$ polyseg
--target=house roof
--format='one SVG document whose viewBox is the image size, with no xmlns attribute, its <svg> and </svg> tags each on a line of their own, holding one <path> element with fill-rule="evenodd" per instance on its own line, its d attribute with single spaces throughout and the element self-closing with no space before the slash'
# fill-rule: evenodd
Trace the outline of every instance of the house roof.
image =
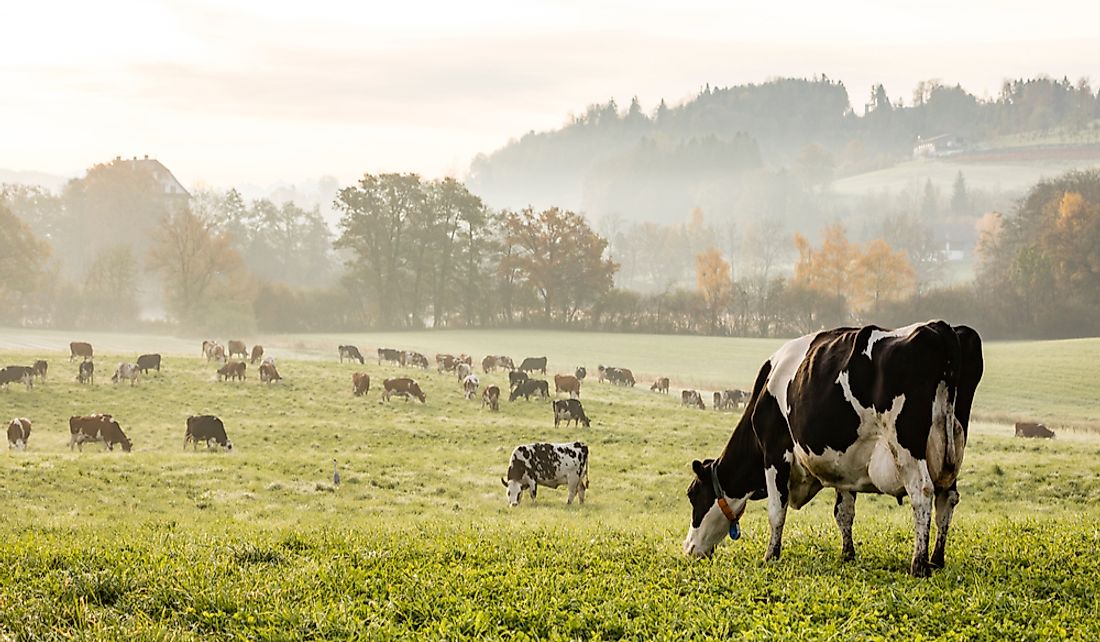
<svg viewBox="0 0 1100 642">
<path fill-rule="evenodd" d="M 168 168 L 164 166 L 161 162 L 146 155 L 142 158 L 134 157 L 130 159 L 124 159 L 116 156 L 115 163 L 128 163 L 132 168 L 149 172 L 157 182 L 166 196 L 178 196 L 186 198 L 191 198 L 189 193 Z"/>
</svg>

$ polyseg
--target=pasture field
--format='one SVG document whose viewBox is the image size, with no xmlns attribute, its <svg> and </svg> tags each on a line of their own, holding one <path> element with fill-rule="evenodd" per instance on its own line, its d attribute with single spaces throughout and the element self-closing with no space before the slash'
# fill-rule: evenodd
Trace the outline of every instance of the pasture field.
<svg viewBox="0 0 1100 642">
<path fill-rule="evenodd" d="M 766 508 L 755 501 L 743 520 L 743 540 L 723 544 L 712 560 L 690 561 L 680 553 L 689 515 L 685 492 L 692 460 L 721 452 L 737 414 L 680 409 L 677 395 L 586 382 L 581 393 L 592 428 L 554 427 L 547 402 L 505 402 L 495 415 L 463 399 L 455 377 L 387 366 L 336 363 L 336 343 L 460 352 L 550 355 L 551 371 L 606 362 L 673 377 L 674 381 L 746 386 L 776 341 L 521 332 L 464 332 L 262 338 L 286 380 L 261 386 L 252 367 L 245 382 L 214 382 L 214 367 L 198 357 L 197 343 L 138 336 L 80 336 L 97 343 L 97 383 L 79 387 L 59 335 L 0 331 L 0 364 L 50 359 L 51 377 L 41 386 L 0 388 L 0 417 L 29 416 L 35 424 L 28 451 L 0 454 L 0 639 L 668 639 L 738 637 L 750 639 L 1100 639 L 1100 436 L 1090 430 L 1064 432 L 1054 441 L 1019 441 L 1002 422 L 973 425 L 945 569 L 922 581 L 906 575 L 912 537 L 910 509 L 884 497 L 860 496 L 855 527 L 859 560 L 842 564 L 828 491 L 788 518 L 783 559 L 765 565 Z M 1100 341 L 986 344 L 987 376 L 978 392 L 979 414 L 1035 412 L 1050 425 L 1090 426 L 1098 412 L 1096 365 Z M 564 490 L 541 489 L 537 504 L 508 509 L 500 483 L 512 446 L 525 442 L 581 439 L 591 448 L 589 502 L 566 507 Z M 135 444 L 129 455 L 88 444 L 82 454 L 68 450 L 67 417 L 92 412 L 112 412 Z M 185 418 L 206 411 L 222 416 L 235 447 L 232 453 L 182 450 Z M 131 386 L 109 384 L 111 364 L 158 347 L 167 354 L 162 372 Z M 402 372 L 419 378 L 428 402 L 379 402 L 380 379 Z M 367 371 L 374 381 L 366 399 L 351 396 L 354 371 Z M 338 459 L 343 484 L 333 487 L 331 459 Z M 496 372 L 481 379 L 507 389 L 505 375 Z"/>
</svg>

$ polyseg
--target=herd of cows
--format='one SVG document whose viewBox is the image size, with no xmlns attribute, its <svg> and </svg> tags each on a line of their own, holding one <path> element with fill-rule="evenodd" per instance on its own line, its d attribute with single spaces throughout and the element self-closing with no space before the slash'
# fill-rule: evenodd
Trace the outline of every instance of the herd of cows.
<svg viewBox="0 0 1100 642">
<path fill-rule="evenodd" d="M 944 565 L 947 534 L 959 497 L 957 478 L 966 445 L 971 408 L 984 369 L 981 338 L 972 328 L 931 321 L 893 330 L 871 326 L 825 330 L 787 342 L 762 365 L 751 392 L 728 390 L 713 393 L 715 410 L 744 409 L 723 452 L 715 459 L 694 460 L 690 488 L 691 520 L 683 550 L 690 556 L 709 557 L 726 536 L 739 538 L 739 521 L 751 500 L 766 500 L 771 534 L 765 559 L 779 558 L 787 508 L 800 508 L 826 487 L 836 491 L 834 512 L 845 560 L 856 557 L 852 531 L 857 493 L 887 494 L 912 505 L 915 535 L 910 573 L 921 578 Z M 519 445 L 512 451 L 504 484 L 509 505 L 516 506 L 525 490 L 533 500 L 540 486 L 568 488 L 567 504 L 577 498 L 583 503 L 588 483 L 589 449 L 581 440 L 568 443 L 535 443 Z M 502 369 L 508 372 L 509 400 L 550 397 L 548 380 L 533 377 L 547 372 L 546 357 L 527 357 L 518 366 L 507 356 L 486 356 L 481 362 L 482 375 Z M 481 396 L 482 408 L 499 411 L 501 390 L 493 384 L 482 389 L 470 355 L 436 354 L 437 372 L 454 374 L 466 400 Z M 261 362 L 261 382 L 279 381 L 274 361 L 255 345 L 250 356 L 242 342 L 230 341 L 227 350 L 215 342 L 203 342 L 205 358 L 225 363 L 217 370 L 222 379 L 244 378 L 245 361 L 229 361 L 235 355 Z M 133 445 L 109 413 L 70 418 L 70 449 L 94 440 L 129 451 Z M 552 401 L 554 422 L 591 426 L 579 397 L 588 371 L 582 366 L 570 374 L 554 375 L 554 392 L 568 397 Z M 188 418 L 184 444 L 232 447 L 220 418 L 207 415 Z M 399 397 L 427 403 L 427 394 L 413 377 L 383 379 L 381 401 Z M 377 362 L 429 370 L 429 359 L 419 352 L 378 348 Z M 44 378 L 49 365 L 40 361 L 32 366 L 9 366 L 0 371 L 0 383 Z M 137 382 L 137 373 L 159 368 L 159 355 L 144 355 L 134 364 L 120 364 L 113 380 Z M 7 432 L 11 448 L 25 448 L 32 428 L 28 418 L 13 419 Z M 630 369 L 600 366 L 598 380 L 633 387 L 636 379 Z M 70 360 L 82 357 L 77 380 L 91 373 L 92 346 L 73 343 Z M 1021 422 L 1016 425 L 1017 437 L 1054 437 L 1044 425 Z M 352 394 L 369 395 L 372 380 L 367 372 L 352 373 Z M 366 362 L 357 346 L 345 345 L 338 348 L 340 361 Z M 684 389 L 680 400 L 684 406 L 705 408 L 702 393 Z M 667 394 L 671 382 L 662 376 L 650 388 Z M 928 555 L 934 508 L 936 533 L 934 550 Z"/>
</svg>

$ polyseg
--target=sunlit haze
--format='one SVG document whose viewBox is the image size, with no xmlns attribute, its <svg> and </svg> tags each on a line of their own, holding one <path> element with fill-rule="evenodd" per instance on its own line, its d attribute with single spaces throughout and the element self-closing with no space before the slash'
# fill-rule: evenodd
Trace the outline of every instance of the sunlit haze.
<svg viewBox="0 0 1100 642">
<path fill-rule="evenodd" d="M 613 98 L 623 105 L 636 95 L 648 111 L 662 98 L 676 104 L 706 85 L 725 86 L 783 76 L 825 75 L 844 82 L 857 109 L 874 82 L 883 82 L 892 98 L 909 101 L 913 86 L 922 78 L 960 84 L 978 96 L 995 96 L 1005 78 L 1045 75 L 1095 78 L 1100 59 L 1100 39 L 1095 37 L 1100 5 L 1075 2 L 813 2 L 761 3 L 697 2 L 662 5 L 634 2 L 449 2 L 335 3 L 115 1 L 97 3 L 43 1 L 8 3 L 0 10 L 0 80 L 4 94 L 0 168 L 76 175 L 91 164 L 119 156 L 150 154 L 165 161 L 185 185 L 292 182 L 327 174 L 346 182 L 366 171 L 417 171 L 429 176 L 464 175 L 474 155 L 494 150 L 528 131 L 556 127 L 591 103 Z"/>
</svg>

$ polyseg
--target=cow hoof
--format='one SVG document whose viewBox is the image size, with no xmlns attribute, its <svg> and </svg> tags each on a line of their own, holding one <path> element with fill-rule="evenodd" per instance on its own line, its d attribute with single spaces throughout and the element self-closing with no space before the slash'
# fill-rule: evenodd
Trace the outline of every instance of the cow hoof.
<svg viewBox="0 0 1100 642">
<path fill-rule="evenodd" d="M 914 561 L 911 565 L 910 573 L 913 577 L 922 578 L 930 577 L 932 573 L 932 569 L 926 561 Z"/>
<path fill-rule="evenodd" d="M 842 551 L 841 560 L 844 562 L 850 562 L 856 560 L 856 553 L 854 549 Z"/>
<path fill-rule="evenodd" d="M 929 562 L 929 567 L 936 569 L 941 569 L 945 567 L 945 559 L 943 554 L 934 554 L 931 558 Z"/>
</svg>

